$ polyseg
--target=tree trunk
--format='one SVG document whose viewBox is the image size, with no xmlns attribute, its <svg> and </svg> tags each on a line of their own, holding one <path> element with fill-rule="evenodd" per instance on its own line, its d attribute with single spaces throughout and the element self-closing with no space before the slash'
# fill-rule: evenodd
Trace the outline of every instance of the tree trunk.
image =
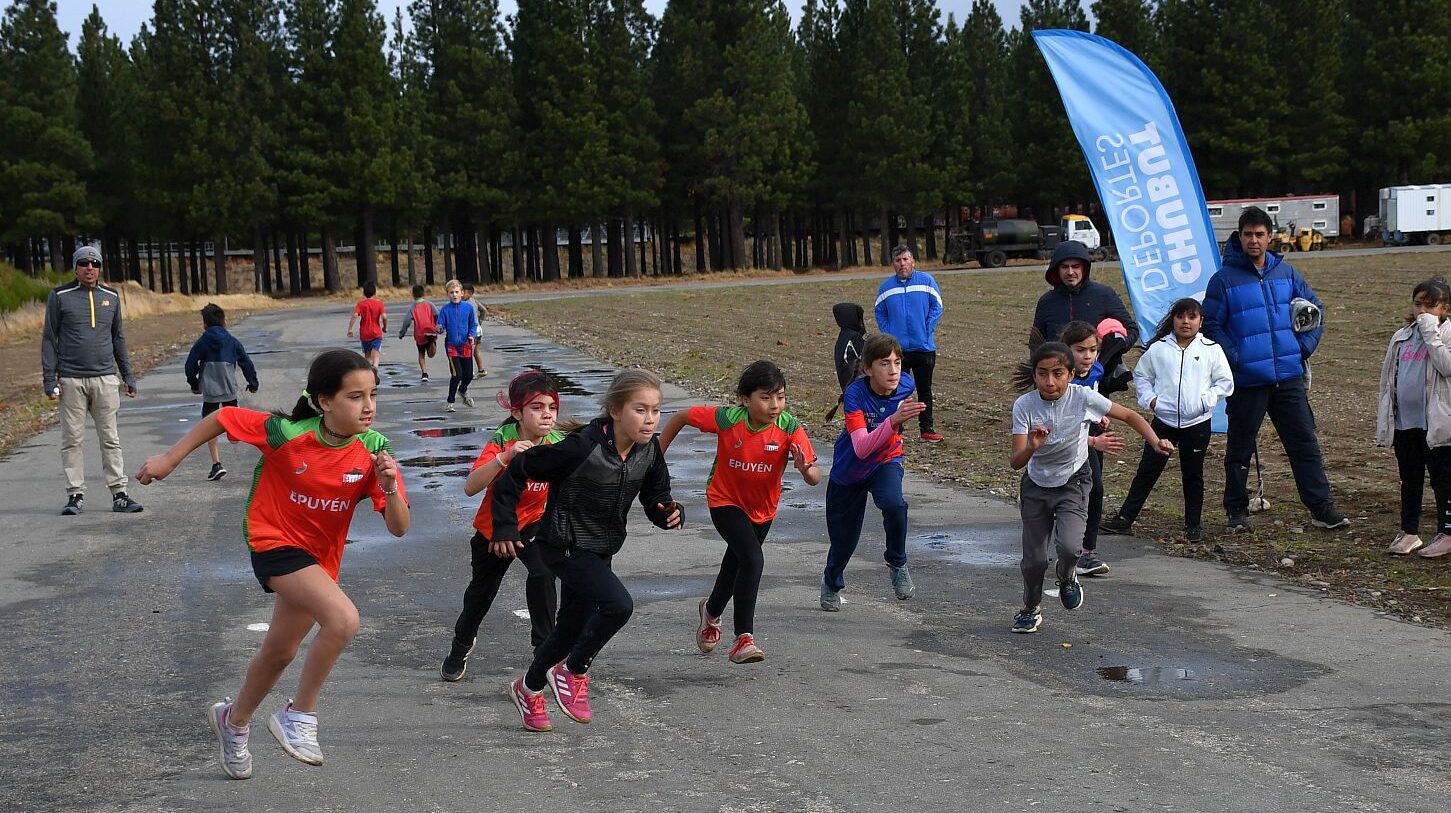
<svg viewBox="0 0 1451 813">
<path fill-rule="evenodd" d="M 389 234 L 391 282 L 392 286 L 396 288 L 402 286 L 402 279 L 399 259 L 398 242 L 398 233 L 396 223 L 391 229 Z"/>
<path fill-rule="evenodd" d="M 270 284 L 267 249 L 265 235 L 261 228 L 255 228 L 253 232 L 254 284 L 254 291 L 258 293 L 270 291 Z"/>
<path fill-rule="evenodd" d="M 63 251 L 62 240 L 59 236 L 52 236 L 49 240 L 49 254 L 51 269 L 57 274 L 64 274 L 68 258 L 62 258 Z"/>
<path fill-rule="evenodd" d="M 273 278 L 274 282 L 268 286 L 270 291 L 281 292 L 283 288 L 282 271 L 283 267 L 281 256 L 282 245 L 285 241 L 285 237 L 274 232 L 270 238 L 272 256 Z"/>
<path fill-rule="evenodd" d="M 156 262 L 155 264 L 156 245 L 153 236 L 148 234 L 147 239 L 148 252 L 147 253 L 147 288 L 153 292 L 157 291 L 156 282 Z"/>
<path fill-rule="evenodd" d="M 583 245 L 580 230 L 576 224 L 570 224 L 568 242 L 568 275 L 571 279 L 584 277 L 583 258 Z"/>
<path fill-rule="evenodd" d="M 914 217 L 909 214 L 907 218 L 906 235 L 906 243 L 914 258 L 922 257 L 917 244 L 917 231 Z"/>
<path fill-rule="evenodd" d="M 714 207 L 707 207 L 705 219 L 705 245 L 701 247 L 706 251 L 710 271 L 714 272 L 721 269 L 721 255 L 719 233 L 719 226 L 720 220 Z"/>
<path fill-rule="evenodd" d="M 654 265 L 654 276 L 661 276 L 662 272 L 661 259 L 662 255 L 660 242 L 661 236 L 664 232 L 663 225 L 657 220 L 653 228 L 652 238 L 650 242 L 651 258 Z"/>
<path fill-rule="evenodd" d="M 407 275 L 409 288 L 418 284 L 414 245 L 414 236 L 410 231 L 403 236 L 406 242 Z"/>
<path fill-rule="evenodd" d="M 639 221 L 636 227 L 640 232 L 638 241 L 639 253 L 639 264 L 637 276 L 643 275 L 649 273 L 648 264 L 648 244 L 646 239 L 648 231 L 648 225 L 647 221 Z M 631 240 L 635 239 L 634 235 L 635 229 L 631 228 Z"/>
<path fill-rule="evenodd" d="M 630 278 L 637 278 L 641 275 L 635 252 L 635 226 L 633 206 L 627 205 L 623 208 L 621 225 L 624 268 L 624 274 Z"/>
<path fill-rule="evenodd" d="M 299 235 L 293 231 L 289 231 L 286 238 L 287 242 L 288 262 L 288 292 L 290 297 L 295 297 L 301 295 L 301 261 L 299 255 L 300 251 L 305 249 L 305 245 L 299 246 Z"/>
<path fill-rule="evenodd" d="M 452 246 L 454 238 L 452 231 L 447 231 L 442 234 L 442 240 L 440 244 L 440 250 L 442 254 L 443 263 L 444 283 L 455 278 Z"/>
<path fill-rule="evenodd" d="M 436 234 L 435 226 L 427 223 L 424 227 L 424 242 L 423 247 L 424 257 L 425 286 L 431 286 L 435 284 L 434 252 L 433 247 Z"/>
<path fill-rule="evenodd" d="M 521 252 L 523 248 L 523 230 L 516 224 L 512 227 L 511 236 L 511 255 L 513 280 L 515 284 L 521 284 L 527 280 L 524 261 Z"/>
<path fill-rule="evenodd" d="M 170 251 L 170 245 L 169 242 L 162 247 L 160 256 L 161 272 L 161 292 L 169 294 L 172 290 L 173 273 L 172 269 Z"/>
<path fill-rule="evenodd" d="M 679 221 L 673 218 L 670 227 L 673 235 L 670 241 L 670 246 L 672 261 L 673 273 L 679 276 L 683 276 L 685 272 L 682 255 L 683 249 Z"/>
<path fill-rule="evenodd" d="M 694 198 L 694 233 L 693 238 L 696 272 L 700 274 L 706 271 L 706 257 L 708 237 L 702 210 L 702 206 L 698 198 Z"/>
<path fill-rule="evenodd" d="M 927 217 L 925 225 L 926 233 L 925 237 L 927 258 L 930 260 L 935 260 L 939 257 L 938 245 L 936 237 L 935 212 Z"/>
<path fill-rule="evenodd" d="M 542 237 L 541 246 L 543 253 L 543 277 L 545 281 L 556 281 L 560 279 L 559 258 L 556 222 L 552 219 L 548 219 L 541 226 Z"/>
<path fill-rule="evenodd" d="M 591 258 L 592 265 L 590 271 L 591 277 L 600 277 L 605 276 L 606 272 L 604 253 L 603 231 L 597 219 L 590 222 Z"/>
<path fill-rule="evenodd" d="M 621 276 L 623 266 L 619 242 L 619 220 L 613 216 L 606 220 L 605 226 L 606 230 L 606 253 L 607 273 L 609 277 L 613 278 Z"/>
<path fill-rule="evenodd" d="M 879 234 L 879 249 L 878 264 L 882 266 L 886 266 L 890 264 L 889 254 L 890 248 L 888 242 L 889 238 L 888 229 L 888 222 L 889 212 L 884 208 L 880 209 L 881 222 L 881 226 Z"/>
<path fill-rule="evenodd" d="M 495 283 L 502 283 L 503 279 L 502 231 L 496 221 L 491 221 L 489 229 L 493 261 L 491 269 L 490 280 Z"/>
<path fill-rule="evenodd" d="M 309 237 L 308 231 L 304 228 L 298 232 L 297 237 L 299 252 L 300 285 L 302 293 L 312 290 L 312 279 L 310 262 Z M 334 250 L 334 268 L 336 273 L 336 254 Z M 324 277 L 326 277 L 326 265 L 324 262 Z"/>
<path fill-rule="evenodd" d="M 330 293 L 338 293 L 342 291 L 336 241 L 330 225 L 325 225 L 321 231 L 323 277 L 325 289 Z"/>
</svg>

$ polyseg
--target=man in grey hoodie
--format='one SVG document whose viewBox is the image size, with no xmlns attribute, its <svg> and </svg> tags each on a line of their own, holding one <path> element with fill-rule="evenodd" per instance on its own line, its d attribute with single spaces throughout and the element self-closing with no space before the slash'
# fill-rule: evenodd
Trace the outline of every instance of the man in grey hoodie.
<svg viewBox="0 0 1451 813">
<path fill-rule="evenodd" d="M 84 486 L 83 430 L 88 413 L 94 421 L 100 441 L 103 465 L 115 513 L 138 513 L 143 508 L 126 494 L 127 484 L 117 423 L 122 385 L 128 397 L 135 397 L 137 391 L 122 327 L 121 301 L 119 291 L 99 282 L 103 258 L 95 247 L 83 244 L 72 257 L 76 281 L 56 287 L 48 294 L 41 346 L 43 385 L 48 398 L 58 400 L 62 434 L 61 456 L 67 483 L 68 500 L 63 515 L 78 515 L 83 508 Z"/>
</svg>

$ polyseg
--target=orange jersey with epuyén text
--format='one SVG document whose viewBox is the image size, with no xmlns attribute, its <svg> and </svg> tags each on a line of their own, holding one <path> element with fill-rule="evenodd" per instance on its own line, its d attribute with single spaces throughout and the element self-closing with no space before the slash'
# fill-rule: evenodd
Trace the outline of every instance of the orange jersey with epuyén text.
<svg viewBox="0 0 1451 813">
<path fill-rule="evenodd" d="M 309 552 L 336 582 L 341 558 L 352 516 L 361 501 L 370 497 L 375 511 L 383 512 L 386 500 L 374 471 L 373 454 L 392 449 L 383 434 L 370 430 L 339 445 L 328 444 L 321 435 L 320 417 L 296 421 L 238 407 L 224 407 L 216 413 L 229 439 L 254 445 L 263 453 L 254 472 L 243 528 L 246 542 L 253 553 L 295 546 Z M 401 476 L 395 481 L 400 493 L 403 487 Z"/>
<path fill-rule="evenodd" d="M 815 453 L 803 426 L 789 413 L 782 412 L 773 423 L 757 427 L 751 426 L 744 406 L 724 407 L 698 406 L 690 408 L 687 418 L 690 425 L 704 432 L 718 434 L 717 451 L 707 488 L 707 502 L 710 507 L 734 506 L 744 511 L 753 523 L 765 523 L 775 517 L 781 492 L 781 481 L 789 461 L 791 445 L 798 445 L 807 460 L 815 461 Z"/>
<path fill-rule="evenodd" d="M 517 527 L 521 529 L 538 522 L 543 516 L 547 501 L 549 484 L 529 480 L 517 504 Z M 471 472 L 489 464 L 520 440 L 518 423 L 512 422 L 498 428 L 471 468 Z M 472 525 L 483 537 L 492 541 L 492 485 L 485 491 Z M 565 433 L 557 430 L 551 432 L 540 441 L 538 445 L 554 444 L 564 439 Z"/>
</svg>

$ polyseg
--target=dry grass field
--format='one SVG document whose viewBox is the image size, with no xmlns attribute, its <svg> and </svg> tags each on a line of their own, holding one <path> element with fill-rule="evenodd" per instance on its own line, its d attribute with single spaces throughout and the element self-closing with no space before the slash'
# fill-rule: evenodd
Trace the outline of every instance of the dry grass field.
<svg viewBox="0 0 1451 813">
<path fill-rule="evenodd" d="M 1231 538 L 1222 532 L 1223 438 L 1216 436 L 1207 465 L 1206 544 L 1190 546 L 1175 539 L 1183 518 L 1176 469 L 1172 463 L 1135 530 L 1184 555 L 1215 558 L 1282 573 L 1305 584 L 1426 622 L 1451 622 L 1451 562 L 1391 558 L 1382 553 L 1397 528 L 1398 484 L 1392 452 L 1373 445 L 1378 376 L 1389 335 L 1404 321 L 1412 285 L 1430 276 L 1451 276 L 1451 254 L 1393 254 L 1352 258 L 1293 258 L 1326 304 L 1326 333 L 1315 358 L 1312 400 L 1336 498 L 1353 523 L 1349 530 L 1330 533 L 1305 527 L 1309 516 L 1298 502 L 1285 455 L 1268 423 L 1260 438 L 1265 489 L 1273 509 L 1255 517 L 1256 532 Z M 821 424 L 837 393 L 830 356 L 837 331 L 829 311 L 835 302 L 856 301 L 870 310 L 878 281 L 834 279 L 827 275 L 800 283 L 544 301 L 495 308 L 536 330 L 619 364 L 639 364 L 655 369 L 708 400 L 727 397 L 741 368 L 756 358 L 774 359 L 789 375 L 791 407 L 824 442 L 840 428 Z M 990 272 L 944 275 L 939 280 L 947 307 L 938 331 L 939 357 L 935 381 L 937 424 L 948 440 L 935 446 L 909 440 L 909 468 L 928 477 L 1015 497 L 1017 477 L 1008 467 L 1011 366 L 1026 355 L 1026 332 L 1036 298 L 1046 289 L 1039 264 Z M 1124 456 L 1107 467 L 1108 504 L 1111 510 L 1126 491 L 1142 445 L 1133 437 Z M 1112 269 L 1101 280 L 1122 289 L 1122 278 Z M 1110 536 L 1102 547 L 1111 561 L 1113 542 Z M 1293 568 L 1279 566 L 1285 556 L 1295 560 Z M 1430 515 L 1422 528 L 1434 531 Z"/>
</svg>

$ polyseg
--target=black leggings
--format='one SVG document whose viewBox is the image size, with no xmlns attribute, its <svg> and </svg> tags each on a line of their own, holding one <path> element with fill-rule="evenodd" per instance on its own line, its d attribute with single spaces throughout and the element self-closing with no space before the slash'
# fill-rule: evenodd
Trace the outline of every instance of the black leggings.
<svg viewBox="0 0 1451 813">
<path fill-rule="evenodd" d="M 753 620 L 764 563 L 763 545 L 772 522 L 753 523 L 742 509 L 734 506 L 722 506 L 709 508 L 713 524 L 727 545 L 713 590 L 706 603 L 706 612 L 713 617 L 721 616 L 728 601 L 734 599 L 734 628 L 736 636 L 753 632 Z"/>
<path fill-rule="evenodd" d="M 1436 501 L 1437 533 L 1451 533 L 1451 447 L 1428 448 L 1426 441 L 1426 429 L 1409 429 L 1394 431 L 1393 442 L 1401 481 L 1401 531 L 1418 536 L 1426 475 L 1428 474 Z"/>
<path fill-rule="evenodd" d="M 454 403 L 457 395 L 466 395 L 474 374 L 472 350 L 470 347 L 468 355 L 458 356 L 448 355 L 448 360 L 450 372 L 448 403 Z"/>
<path fill-rule="evenodd" d="M 924 433 L 932 432 L 934 427 L 933 392 L 933 375 L 936 358 L 936 351 L 915 350 L 904 352 L 902 356 L 902 369 L 911 375 L 915 385 L 918 399 L 927 407 L 918 419 L 919 430 Z"/>
<path fill-rule="evenodd" d="M 496 556 L 490 549 L 490 541 L 477 531 L 470 541 L 472 576 L 464 595 L 464 606 L 455 624 L 455 641 L 466 644 L 475 638 L 482 621 L 491 607 L 503 579 L 514 559 Z M 558 603 L 554 574 L 543 561 L 540 546 L 533 541 L 535 526 L 528 526 L 520 532 L 525 546 L 516 554 L 528 571 L 525 586 L 525 597 L 531 623 L 531 645 L 536 648 L 552 633 Z"/>
<path fill-rule="evenodd" d="M 1183 428 L 1172 428 L 1156 417 L 1151 422 L 1152 429 L 1159 438 L 1174 442 L 1180 466 L 1184 505 L 1184 523 L 1187 528 L 1201 525 L 1204 490 L 1203 466 L 1211 436 L 1211 420 Z M 1136 519 L 1155 484 L 1167 465 L 1170 459 L 1146 443 L 1136 474 L 1119 511 L 1119 517 L 1131 523 Z"/>
<path fill-rule="evenodd" d="M 567 670 L 576 675 L 586 673 L 592 661 L 613 636 L 627 623 L 633 612 L 633 598 L 611 569 L 610 557 L 579 549 L 563 551 L 545 547 L 542 558 L 561 581 L 562 593 L 558 616 L 553 632 L 534 652 L 533 660 L 525 677 L 525 686 L 532 691 L 541 691 L 546 685 L 546 671 L 564 659 Z"/>
</svg>

